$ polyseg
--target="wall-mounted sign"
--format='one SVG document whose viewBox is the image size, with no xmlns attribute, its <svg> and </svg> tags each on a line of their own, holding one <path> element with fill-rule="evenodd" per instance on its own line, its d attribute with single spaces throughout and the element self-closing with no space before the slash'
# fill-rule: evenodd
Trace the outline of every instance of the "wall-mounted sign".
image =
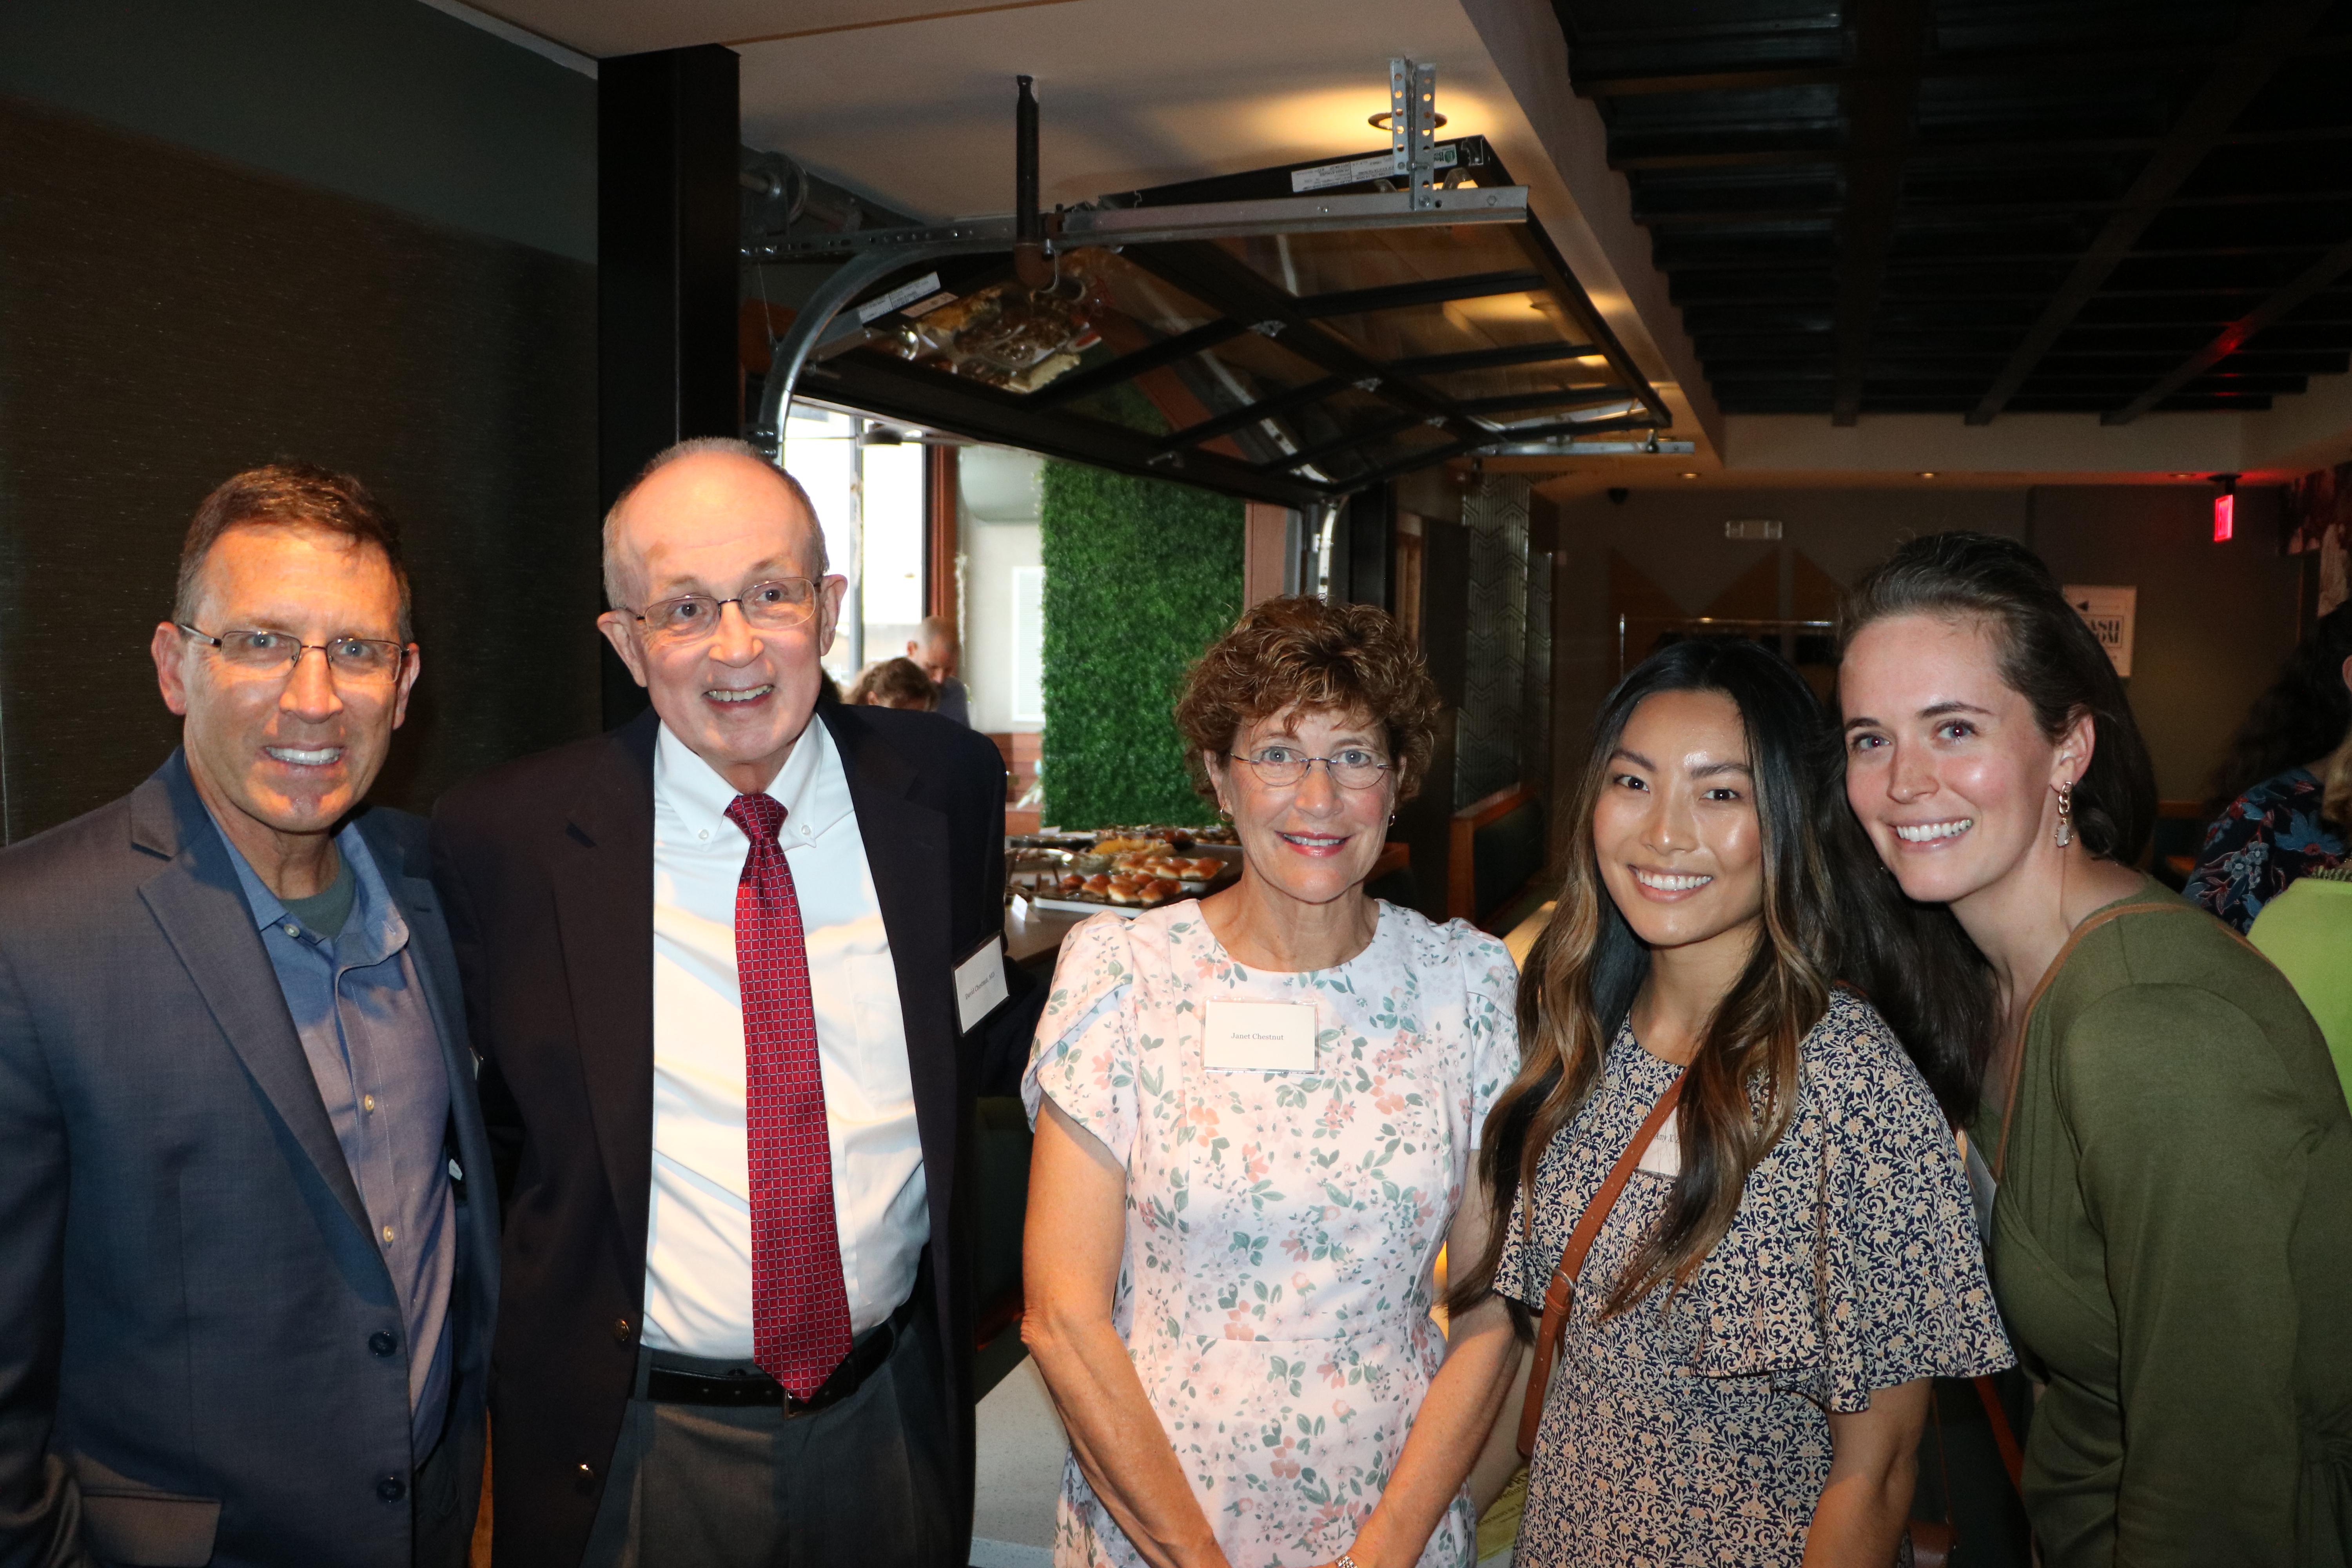
<svg viewBox="0 0 2352 1568">
<path fill-rule="evenodd" d="M 2137 595 L 2136 586 L 2069 585 L 2063 587 L 2065 597 L 2092 629 L 2109 656 L 2118 675 L 2126 679 L 2131 675 Z"/>
</svg>

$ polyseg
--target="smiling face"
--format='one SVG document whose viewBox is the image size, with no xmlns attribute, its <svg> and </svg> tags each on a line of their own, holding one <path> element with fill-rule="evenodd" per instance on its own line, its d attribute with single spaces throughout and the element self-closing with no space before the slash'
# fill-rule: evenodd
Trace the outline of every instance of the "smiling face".
<svg viewBox="0 0 2352 1568">
<path fill-rule="evenodd" d="M 421 665 L 414 644 L 395 674 L 374 679 L 334 676 L 323 654 L 305 651 L 290 674 L 245 670 L 224 663 L 215 649 L 167 622 L 157 626 L 151 646 L 165 705 L 183 719 L 185 760 L 199 793 L 234 842 L 258 867 L 274 858 L 264 848 L 273 835 L 295 838 L 325 834 L 362 801 L 383 764 Z M 217 538 L 203 562 L 190 624 L 211 635 L 256 629 L 286 633 L 314 648 L 340 637 L 398 642 L 400 592 L 393 569 L 381 551 L 321 530 L 274 524 L 234 526 Z"/>
<path fill-rule="evenodd" d="M 1327 904 L 1361 886 L 1381 853 L 1397 794 L 1394 769 L 1388 769 L 1371 787 L 1351 788 L 1336 782 L 1324 763 L 1314 763 L 1299 782 L 1285 786 L 1267 784 L 1248 763 L 1212 758 L 1207 765 L 1222 807 L 1232 816 L 1248 873 L 1289 898 L 1308 904 Z M 1272 760 L 1320 757 L 1374 763 L 1391 762 L 1382 726 L 1365 716 L 1291 710 L 1246 725 L 1234 738 L 1230 750 L 1239 756 Z"/>
<path fill-rule="evenodd" d="M 1981 620 L 1911 615 L 1873 622 L 1854 637 L 1840 669 L 1840 692 L 1845 727 L 1847 797 L 1853 812 L 1910 899 L 1954 905 L 2000 883 L 2053 841 L 2058 786 L 2078 781 L 2090 758 L 2091 725 L 2085 718 L 2055 742 L 2045 736 L 2026 699 L 2002 679 L 1997 639 Z"/>
<path fill-rule="evenodd" d="M 1738 705 L 1721 691 L 1661 691 L 1642 700 L 1625 722 L 1593 811 L 1593 844 L 1603 883 L 1634 934 L 1654 950 L 1695 950 L 1718 945 L 1745 953 L 1757 939 L 1764 901 L 1764 850 L 1745 729 Z"/>
<path fill-rule="evenodd" d="M 607 611 L 598 623 L 670 731 L 743 794 L 765 791 L 809 721 L 821 687 L 820 655 L 831 643 L 846 584 L 842 575 L 824 576 L 814 616 L 797 626 L 771 630 L 749 626 L 734 603 L 720 609 L 714 634 L 698 638 L 652 639 L 633 611 L 688 593 L 727 601 L 763 580 L 817 575 L 817 522 L 772 468 L 734 452 L 700 452 L 675 460 L 642 481 L 622 507 L 614 541 L 618 584 L 633 609 Z"/>
</svg>

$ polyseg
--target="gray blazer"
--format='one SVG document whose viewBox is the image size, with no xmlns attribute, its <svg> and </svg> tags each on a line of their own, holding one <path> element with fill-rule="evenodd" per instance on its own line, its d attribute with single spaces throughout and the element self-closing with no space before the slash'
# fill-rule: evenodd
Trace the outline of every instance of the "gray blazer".
<svg viewBox="0 0 2352 1568">
<path fill-rule="evenodd" d="M 403 1322 L 399 1301 L 223 842 L 176 753 L 131 795 L 0 853 L 0 1565 L 98 1563 L 375 1568 L 462 1564 L 478 1497 L 490 1327 L 496 1315 L 497 1200 L 454 959 L 428 870 L 424 821 L 390 810 L 366 809 L 359 825 L 403 911 L 451 1078 L 455 1155 L 461 1169 L 449 1423 L 427 1464 L 413 1466 L 406 1350 L 378 1353 Z"/>
</svg>

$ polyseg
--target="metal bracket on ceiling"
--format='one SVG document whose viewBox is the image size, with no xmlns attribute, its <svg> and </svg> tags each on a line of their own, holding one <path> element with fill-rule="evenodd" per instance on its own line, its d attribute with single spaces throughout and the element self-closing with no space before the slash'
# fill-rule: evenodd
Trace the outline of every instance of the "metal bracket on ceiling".
<svg viewBox="0 0 2352 1568">
<path fill-rule="evenodd" d="M 1435 67 L 1396 57 L 1390 61 L 1391 108 L 1389 117 L 1394 174 L 1404 180 L 1412 210 L 1430 209 L 1435 183 Z"/>
<path fill-rule="evenodd" d="M 1399 58 L 1391 60 L 1391 132 L 1396 172 L 1409 178 L 1408 190 L 1135 207 L 1086 206 L 1043 215 L 1036 211 L 1035 106 L 1030 77 L 1019 77 L 1016 113 L 1016 212 L 1011 216 L 961 219 L 941 225 L 887 227 L 798 237 L 743 248 L 756 261 L 843 260 L 798 312 L 791 328 L 771 342 L 771 366 L 749 439 L 780 461 L 784 423 L 796 383 L 813 353 L 848 346 L 856 330 L 835 327 L 835 319 L 869 288 L 910 264 L 951 257 L 1007 251 L 1030 258 L 1090 245 L 1109 247 L 1252 236 L 1529 221 L 1526 186 L 1447 188 L 1435 184 L 1435 68 Z M 1256 322 L 1250 329 L 1273 337 L 1280 322 Z"/>
</svg>

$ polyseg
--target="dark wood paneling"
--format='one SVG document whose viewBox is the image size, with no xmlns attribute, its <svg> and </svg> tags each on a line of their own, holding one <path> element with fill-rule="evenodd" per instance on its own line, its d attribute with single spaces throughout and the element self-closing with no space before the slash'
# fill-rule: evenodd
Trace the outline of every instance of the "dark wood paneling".
<svg viewBox="0 0 2352 1568">
<path fill-rule="evenodd" d="M 0 741 L 5 741 L 5 834 L 17 839 L 121 795 L 153 769 L 178 739 L 145 652 L 152 626 L 168 614 L 179 543 L 194 506 L 220 479 L 249 464 L 291 456 L 356 473 L 404 522 L 425 666 L 416 702 L 375 797 L 421 810 L 448 783 L 496 762 L 593 731 L 597 718 L 594 268 L 548 253 L 445 230 L 366 202 L 253 172 L 16 100 L 0 100 Z"/>
</svg>

